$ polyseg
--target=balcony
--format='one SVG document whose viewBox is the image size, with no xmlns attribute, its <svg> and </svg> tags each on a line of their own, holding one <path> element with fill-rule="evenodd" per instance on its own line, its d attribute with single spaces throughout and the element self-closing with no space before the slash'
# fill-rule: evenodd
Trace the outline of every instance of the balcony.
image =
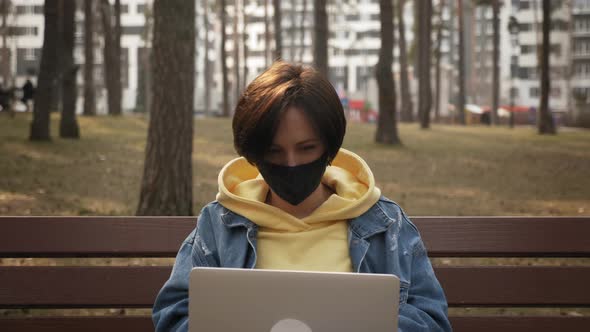
<svg viewBox="0 0 590 332">
<path fill-rule="evenodd" d="M 590 29 L 574 29 L 572 32 L 573 37 L 590 37 Z"/>
<path fill-rule="evenodd" d="M 590 51 L 581 52 L 579 51 L 577 52 L 573 52 L 572 57 L 575 60 L 590 60 Z"/>
<path fill-rule="evenodd" d="M 590 15 L 590 6 L 574 6 L 572 9 L 572 15 Z"/>
</svg>

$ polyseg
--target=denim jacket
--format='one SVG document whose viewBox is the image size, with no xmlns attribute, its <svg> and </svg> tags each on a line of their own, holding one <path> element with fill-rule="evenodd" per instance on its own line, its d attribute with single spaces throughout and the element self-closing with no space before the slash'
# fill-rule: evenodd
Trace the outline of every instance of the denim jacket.
<svg viewBox="0 0 590 332">
<path fill-rule="evenodd" d="M 407 332 L 428 331 L 452 331 L 447 314 L 447 302 L 443 291 L 434 273 L 418 230 L 396 203 L 382 196 L 378 202 L 362 215 L 349 221 L 349 252 L 354 271 L 358 273 L 372 273 L 393 274 L 399 277 L 401 282 L 400 292 L 399 331 Z M 188 331 L 188 291 L 189 273 L 194 266 L 245 268 L 255 268 L 257 253 L 257 225 L 244 217 L 225 208 L 217 202 L 212 202 L 201 211 L 196 227 L 183 243 L 178 253 L 170 276 L 157 296 L 153 309 L 153 320 L 156 331 Z"/>
</svg>

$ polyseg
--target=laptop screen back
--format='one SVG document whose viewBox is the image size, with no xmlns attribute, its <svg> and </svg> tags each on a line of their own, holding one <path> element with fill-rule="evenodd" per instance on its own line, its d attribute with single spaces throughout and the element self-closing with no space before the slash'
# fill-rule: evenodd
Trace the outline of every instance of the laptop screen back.
<svg viewBox="0 0 590 332">
<path fill-rule="evenodd" d="M 190 274 L 189 295 L 189 331 L 195 332 L 200 331 L 288 332 L 361 331 L 388 332 L 397 331 L 397 324 L 399 304 L 399 279 L 394 275 L 262 270 L 216 268 L 194 268 Z"/>
</svg>

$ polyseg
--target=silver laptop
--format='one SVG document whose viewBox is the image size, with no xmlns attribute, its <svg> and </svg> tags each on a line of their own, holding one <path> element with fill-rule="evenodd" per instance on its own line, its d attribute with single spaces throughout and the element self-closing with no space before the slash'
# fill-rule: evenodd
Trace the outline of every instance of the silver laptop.
<svg viewBox="0 0 590 332">
<path fill-rule="evenodd" d="M 261 270 L 215 268 L 194 268 L 190 273 L 189 296 L 189 332 L 205 331 L 282 332 L 296 332 L 361 331 L 386 332 L 397 331 L 399 303 L 399 280 L 395 275 Z"/>
</svg>

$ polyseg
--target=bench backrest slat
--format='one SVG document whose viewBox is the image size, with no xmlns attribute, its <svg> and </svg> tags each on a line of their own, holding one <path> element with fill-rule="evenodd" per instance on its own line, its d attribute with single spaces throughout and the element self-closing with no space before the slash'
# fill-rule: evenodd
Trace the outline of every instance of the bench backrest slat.
<svg viewBox="0 0 590 332">
<path fill-rule="evenodd" d="M 471 307 L 480 306 L 503 307 L 542 306 L 565 307 L 590 307 L 590 295 L 587 291 L 590 278 L 590 267 L 570 267 L 522 266 L 446 267 L 435 267 L 435 272 L 445 292 L 450 306 L 460 306 Z"/>
<path fill-rule="evenodd" d="M 130 331 L 139 332 L 153 332 L 154 328 L 150 317 L 108 316 L 110 317 L 44 317 L 32 319 L 26 318 L 16 318 L 0 319 L 0 331 L 31 331 L 54 332 L 101 332 L 105 331 L 116 332 L 126 332 Z M 495 316 L 470 316 L 466 317 L 450 317 L 454 331 L 503 332 L 577 332 L 584 331 L 584 327 L 590 326 L 590 317 L 566 317 L 524 316 L 503 317 Z"/>
<path fill-rule="evenodd" d="M 0 222 L 0 257 L 174 257 L 183 241 L 196 225 L 197 217 L 1 217 Z"/>
<path fill-rule="evenodd" d="M 0 267 L 0 308 L 22 307 L 41 308 L 102 308 L 125 307 L 150 308 L 153 304 L 159 290 L 170 275 L 171 267 L 165 266 L 91 266 L 87 267 L 69 266 L 25 266 L 21 267 Z"/>
<path fill-rule="evenodd" d="M 196 217 L 1 217 L 0 221 L 0 257 L 174 257 L 182 242 L 195 226 Z M 431 257 L 590 257 L 590 217 L 416 217 L 412 219 L 418 227 Z"/>
<path fill-rule="evenodd" d="M 53 308 L 128 307 L 151 307 L 159 290 L 170 274 L 171 268 L 166 266 L 116 267 L 101 266 L 83 267 L 34 267 L 0 267 L 0 308 L 21 307 Z M 584 290 L 590 277 L 590 267 L 436 267 L 435 271 L 444 289 L 450 306 L 492 306 L 496 307 L 509 306 L 590 306 L 590 297 Z"/>
<path fill-rule="evenodd" d="M 140 316 L 136 317 L 130 316 L 106 316 L 102 317 L 37 317 L 33 319 L 29 318 L 8 318 L 0 319 L 0 331 L 25 331 L 48 332 L 102 332 L 106 331 L 113 332 L 154 332 L 154 326 L 151 317 Z"/>
<path fill-rule="evenodd" d="M 590 217 L 418 217 L 414 219 L 422 235 L 431 257 L 590 257 Z"/>
<path fill-rule="evenodd" d="M 0 257 L 174 257 L 186 236 L 194 229 L 197 217 L 0 217 Z M 0 308 L 151 308 L 157 293 L 171 273 L 171 266 L 0 266 Z M 430 257 L 590 257 L 590 217 L 413 217 L 413 222 L 419 227 Z M 590 308 L 588 285 L 590 278 L 590 266 L 580 266 L 435 266 L 435 272 L 443 287 L 451 307 L 579 307 Z M 454 331 L 553 332 L 590 331 L 590 317 L 541 316 L 450 316 Z M 24 330 L 47 331 L 154 331 L 150 317 L 37 317 L 31 318 L 0 318 L 0 331 Z"/>
</svg>

